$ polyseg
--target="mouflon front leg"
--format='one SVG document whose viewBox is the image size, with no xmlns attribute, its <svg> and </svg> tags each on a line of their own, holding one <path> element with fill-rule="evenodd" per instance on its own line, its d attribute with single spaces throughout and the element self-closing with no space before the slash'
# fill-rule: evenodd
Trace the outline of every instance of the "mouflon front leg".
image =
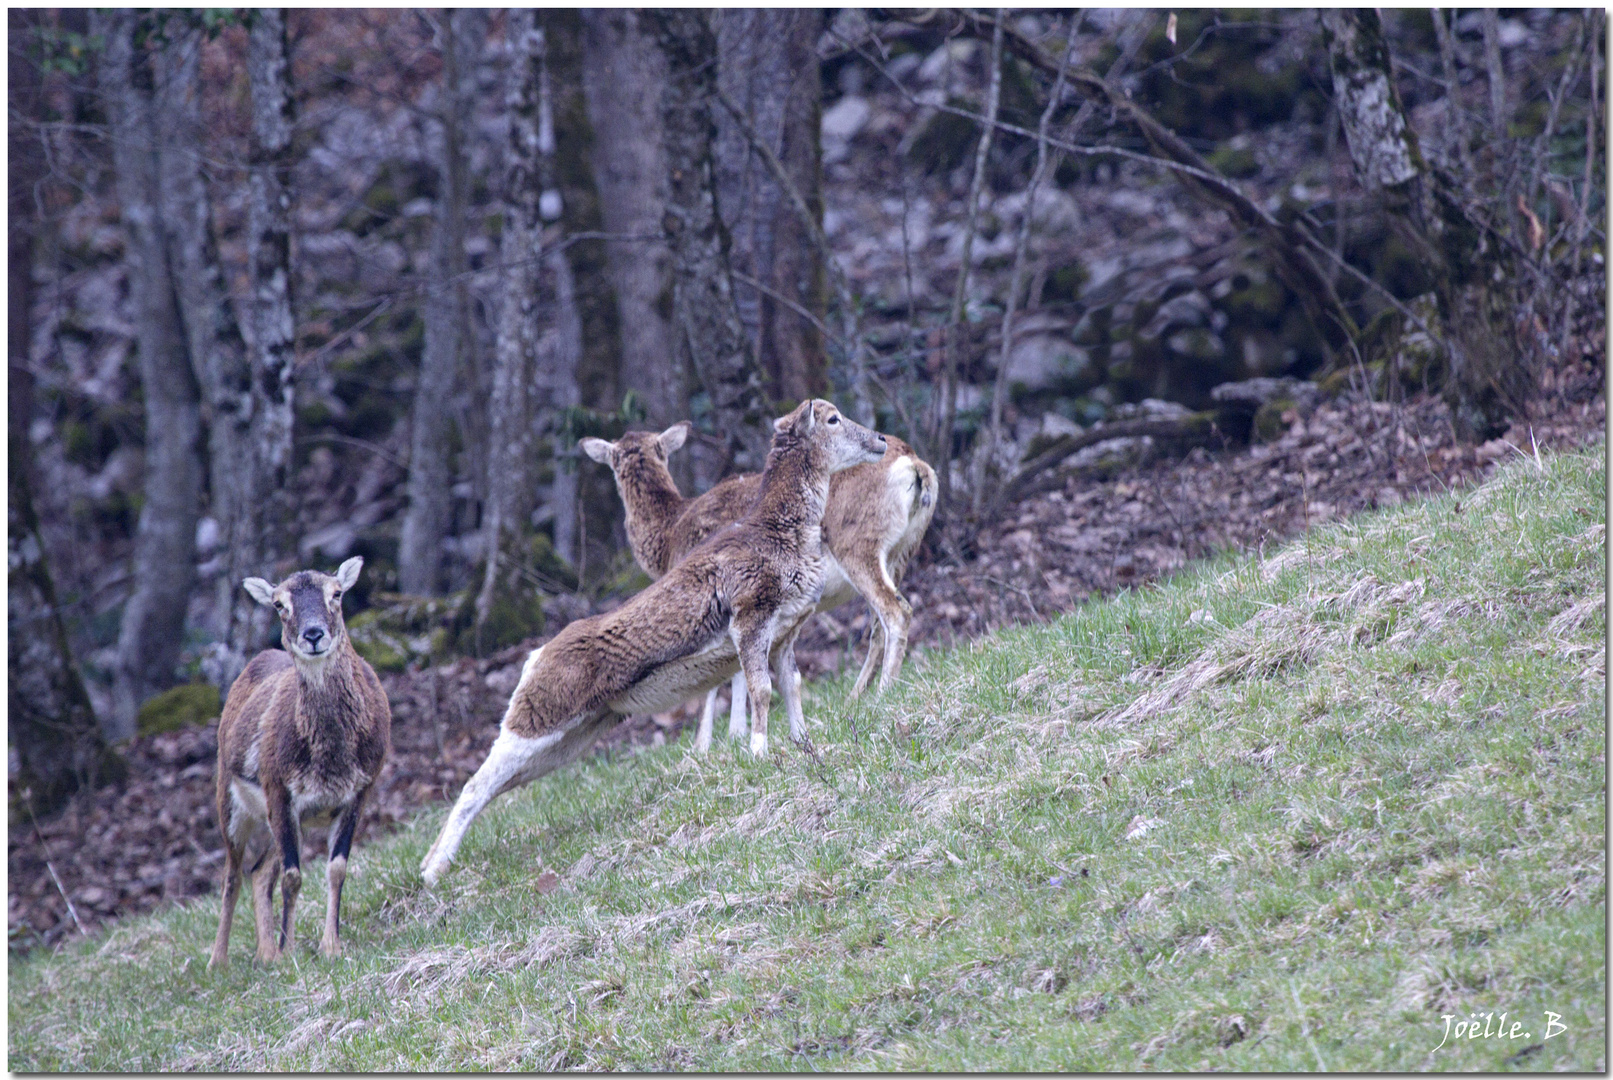
<svg viewBox="0 0 1613 1080">
<path fill-rule="evenodd" d="M 281 870 L 282 914 L 278 945 L 278 951 L 283 954 L 293 946 L 295 929 L 294 922 L 294 911 L 302 880 L 300 865 L 301 833 L 300 822 L 292 805 L 289 791 L 281 785 L 269 785 L 265 792 L 268 812 L 269 827 L 274 847 L 278 848 Z"/>
<path fill-rule="evenodd" d="M 340 956 L 339 919 L 341 896 L 347 870 L 349 852 L 365 799 L 369 792 L 367 787 L 347 806 L 343 808 L 331 825 L 328 847 L 326 918 L 321 946 L 322 954 L 328 957 Z"/>
<path fill-rule="evenodd" d="M 227 842 L 223 893 L 220 922 L 208 965 L 210 969 L 221 967 L 227 962 L 228 944 L 234 911 L 238 901 L 242 880 L 242 852 L 237 845 Z"/>
<path fill-rule="evenodd" d="M 569 727 L 528 738 L 502 728 L 482 765 L 466 784 L 441 831 L 421 864 L 422 876 L 427 887 L 435 885 L 452 860 L 470 825 L 492 799 L 502 793 L 535 780 L 578 757 L 622 718 L 606 708 L 601 708 L 590 714 L 584 714 Z"/>
</svg>

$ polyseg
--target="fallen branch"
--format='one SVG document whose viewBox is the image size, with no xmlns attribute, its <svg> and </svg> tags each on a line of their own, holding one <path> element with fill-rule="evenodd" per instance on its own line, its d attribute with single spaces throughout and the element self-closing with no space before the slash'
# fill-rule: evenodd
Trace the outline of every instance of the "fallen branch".
<svg viewBox="0 0 1613 1080">
<path fill-rule="evenodd" d="M 1084 448 L 1115 439 L 1146 436 L 1208 446 L 1215 436 L 1214 412 L 1199 412 L 1176 417 L 1124 420 L 1096 426 L 1085 431 L 1061 436 L 1022 464 L 1001 487 L 993 500 L 988 516 L 1000 508 L 1042 488 L 1037 482 L 1038 476 Z"/>
<path fill-rule="evenodd" d="M 31 791 L 25 801 L 35 836 L 39 842 L 49 876 L 65 903 L 68 913 L 81 936 L 88 936 L 85 928 L 80 919 L 75 906 L 67 892 L 54 866 L 49 847 L 39 826 L 33 809 Z"/>
</svg>

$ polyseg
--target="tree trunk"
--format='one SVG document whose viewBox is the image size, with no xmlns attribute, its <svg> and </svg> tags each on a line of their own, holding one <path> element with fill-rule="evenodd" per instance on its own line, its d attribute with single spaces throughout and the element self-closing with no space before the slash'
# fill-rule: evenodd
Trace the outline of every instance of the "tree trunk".
<svg viewBox="0 0 1613 1080">
<path fill-rule="evenodd" d="M 17 757 L 18 769 L 11 778 L 16 790 L 29 789 L 34 806 L 42 812 L 56 808 L 70 793 L 122 775 L 122 760 L 109 750 L 70 648 L 47 559 L 47 550 L 32 499 L 32 462 L 26 410 L 19 417 L 18 402 L 32 399 L 20 386 L 32 377 L 9 357 L 11 420 L 8 441 L 8 740 Z M 9 306 L 15 310 L 17 289 L 13 284 Z M 20 275 L 13 260 L 12 281 Z"/>
<path fill-rule="evenodd" d="M 1396 233 L 1431 271 L 1436 287 L 1443 327 L 1432 328 L 1443 340 L 1450 367 L 1443 392 L 1459 434 L 1481 442 L 1505 431 L 1508 417 L 1523 411 L 1531 376 L 1513 333 L 1515 269 L 1500 238 L 1465 213 L 1454 181 L 1427 166 L 1419 151 L 1392 80 L 1389 51 L 1375 9 L 1328 9 L 1321 16 L 1332 69 L 1334 91 L 1354 166 L 1364 187 L 1377 195 Z"/>
<path fill-rule="evenodd" d="M 192 367 L 203 394 L 208 441 L 208 508 L 223 537 L 224 571 L 216 582 L 215 606 L 219 636 L 233 655 L 215 674 L 224 691 L 245 661 L 240 652 L 246 627 L 235 626 L 240 578 L 264 572 L 253 557 L 259 544 L 252 499 L 256 489 L 250 431 L 254 412 L 252 374 L 245 341 L 226 287 L 211 216 L 211 203 L 202 167 L 203 136 L 199 74 L 202 34 L 184 15 L 167 17 L 163 28 L 167 39 L 155 56 L 162 104 L 155 114 L 159 142 L 160 214 Z"/>
<path fill-rule="evenodd" d="M 665 58 L 646 35 L 641 16 L 628 9 L 586 9 L 581 12 L 583 31 L 583 87 L 594 132 L 592 160 L 604 229 L 611 234 L 649 239 L 612 241 L 606 248 L 622 327 L 632 328 L 621 336 L 620 387 L 637 392 L 647 405 L 650 422 L 660 429 L 688 416 L 683 372 L 674 365 L 670 319 L 672 283 L 669 253 L 661 236 L 668 173 L 662 137 L 660 107 L 666 79 Z"/>
<path fill-rule="evenodd" d="M 972 247 L 976 233 L 980 198 L 1000 100 L 1002 59 L 1002 10 L 998 8 L 994 22 L 994 31 L 989 59 L 988 84 L 985 119 L 976 149 L 972 178 L 967 197 L 966 218 L 954 295 L 946 329 L 944 360 L 940 391 L 940 415 L 936 443 L 940 466 L 936 514 L 944 528 L 949 518 L 962 518 L 953 509 L 951 494 L 953 439 L 957 400 L 957 380 L 965 330 L 962 323 L 972 265 Z"/>
<path fill-rule="evenodd" d="M 12 9 L 7 18 L 14 51 L 7 74 L 10 100 L 8 203 L 8 346 L 8 717 L 8 741 L 20 768 L 11 777 L 12 792 L 27 791 L 33 807 L 42 812 L 56 808 L 72 791 L 90 787 L 119 770 L 122 761 L 107 749 L 71 650 L 56 599 L 47 552 L 32 498 L 34 480 L 30 431 L 33 415 L 32 374 L 29 361 L 35 231 L 41 224 L 35 212 L 34 189 L 45 173 L 39 143 L 18 121 L 40 118 L 41 75 L 20 45 L 37 25 L 38 13 Z"/>
<path fill-rule="evenodd" d="M 438 112 L 441 125 L 440 183 L 432 238 L 430 284 L 423 304 L 424 344 L 411 417 L 411 450 L 407 487 L 408 505 L 402 524 L 398 558 L 399 588 L 408 594 L 429 595 L 439 592 L 443 543 L 451 523 L 450 403 L 461 366 L 461 350 L 465 339 L 468 290 L 466 281 L 465 226 L 469 192 L 469 172 L 464 145 L 470 129 L 473 94 L 471 51 L 479 42 L 465 40 L 463 8 L 443 18 L 443 70 Z"/>
<path fill-rule="evenodd" d="M 673 324 L 678 353 L 688 359 L 711 399 L 712 421 L 732 469 L 742 471 L 760 470 L 770 443 L 770 403 L 764 393 L 764 380 L 734 301 L 729 258 L 730 239 L 719 212 L 712 151 L 715 134 L 711 103 L 717 90 L 715 37 L 704 13 L 694 9 L 662 9 L 645 15 L 669 66 L 662 108 L 670 184 L 663 224 L 673 262 Z"/>
<path fill-rule="evenodd" d="M 554 152 L 543 161 L 553 189 L 560 194 L 561 218 L 582 346 L 575 371 L 580 405 L 598 412 L 613 412 L 622 404 L 621 363 L 623 337 L 606 241 L 575 238 L 605 231 L 600 194 L 594 178 L 593 159 L 595 140 L 584 89 L 585 73 L 582 22 L 576 9 L 544 9 L 541 14 L 553 120 Z M 579 560 L 592 577 L 607 573 L 615 553 L 625 545 L 622 510 L 609 469 L 589 461 L 580 461 L 577 476 L 581 534 L 588 547 Z"/>
<path fill-rule="evenodd" d="M 291 264 L 293 131 L 296 117 L 291 84 L 285 9 L 261 9 L 249 30 L 248 65 L 252 99 L 248 252 L 253 293 L 250 312 L 253 331 L 249 354 L 252 387 L 248 455 L 251 465 L 242 540 L 233 546 L 228 581 L 234 603 L 229 643 L 238 654 L 249 655 L 265 645 L 270 626 L 269 611 L 251 600 L 239 583 L 247 575 L 279 580 L 278 559 L 286 555 L 291 475 L 295 363 L 295 327 L 292 304 L 293 277 Z"/>
<path fill-rule="evenodd" d="M 820 130 L 822 88 L 816 46 L 824 18 L 819 9 L 767 9 L 721 9 L 715 17 L 719 51 L 718 80 L 720 89 L 745 113 L 759 138 L 767 142 L 817 221 L 822 219 Z M 755 155 L 735 119 L 722 110 L 716 114 L 718 133 L 715 155 L 719 201 L 732 238 L 732 266 L 823 321 L 826 311 L 825 268 L 803 222 Z M 771 397 L 788 402 L 826 394 L 830 390 L 823 341 L 817 326 L 771 294 L 742 284 L 735 289 L 740 313 L 756 345 Z"/>
<path fill-rule="evenodd" d="M 510 9 L 505 33 L 511 50 L 504 103 L 509 119 L 504 195 L 505 217 L 500 243 L 499 264 L 503 267 L 489 414 L 489 463 L 487 512 L 484 521 L 484 578 L 475 604 L 478 629 L 486 621 L 498 582 L 500 556 L 520 535 L 531 508 L 533 437 L 534 353 L 540 269 L 533 259 L 541 243 L 542 223 L 538 214 L 541 40 L 532 9 Z"/>
<path fill-rule="evenodd" d="M 552 394 L 554 408 L 558 413 L 579 403 L 575 374 L 582 351 L 581 333 L 569 263 L 562 252 L 555 251 L 544 257 L 545 268 L 554 288 L 554 328 L 543 336 L 538 352 L 538 366 Z M 557 552 L 574 563 L 580 577 L 587 569 L 587 518 L 581 511 L 579 495 L 579 469 L 573 440 L 564 439 L 558 431 L 553 436 L 554 467 L 550 501 L 554 510 L 554 539 Z"/>
<path fill-rule="evenodd" d="M 156 86 L 151 55 L 132 41 L 138 16 L 128 10 L 96 16 L 97 32 L 107 41 L 101 73 L 109 106 L 118 195 L 128 236 L 127 259 L 137 321 L 136 340 L 144 398 L 146 453 L 145 499 L 136 533 L 132 594 L 123 610 L 115 667 L 114 714 L 104 720 L 107 737 L 115 742 L 134 734 L 137 706 L 151 694 L 172 684 L 185 626 L 186 607 L 195 577 L 195 537 L 202 482 L 200 443 L 200 401 L 159 219 L 159 159 L 153 111 Z"/>
</svg>

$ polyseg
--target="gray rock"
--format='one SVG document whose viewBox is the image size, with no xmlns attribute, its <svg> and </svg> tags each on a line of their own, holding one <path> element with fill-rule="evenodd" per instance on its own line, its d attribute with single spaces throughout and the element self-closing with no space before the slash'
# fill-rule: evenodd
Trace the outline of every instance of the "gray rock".
<svg viewBox="0 0 1613 1080">
<path fill-rule="evenodd" d="M 1037 393 L 1055 389 L 1077 394 L 1098 381 L 1098 374 L 1087 350 L 1070 342 L 1066 337 L 1048 333 L 1034 333 L 1017 338 L 1009 352 L 1007 377 L 1011 386 L 1019 393 Z"/>
<path fill-rule="evenodd" d="M 1320 388 L 1308 381 L 1290 377 L 1261 377 L 1241 381 L 1224 383 L 1212 389 L 1211 398 L 1218 403 L 1245 402 L 1258 407 L 1276 399 L 1289 398 L 1307 409 L 1320 398 Z"/>
<path fill-rule="evenodd" d="M 846 95 L 822 113 L 821 132 L 827 154 L 830 144 L 835 144 L 840 150 L 865 127 L 872 114 L 872 108 L 866 98 L 855 95 Z"/>
</svg>

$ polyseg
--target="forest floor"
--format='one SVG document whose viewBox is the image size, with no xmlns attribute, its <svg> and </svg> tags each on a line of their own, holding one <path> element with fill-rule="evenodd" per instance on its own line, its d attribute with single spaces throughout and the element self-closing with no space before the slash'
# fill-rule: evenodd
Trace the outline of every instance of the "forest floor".
<svg viewBox="0 0 1613 1080">
<path fill-rule="evenodd" d="M 1473 447 L 1457 441 L 1442 402 L 1422 395 L 1395 406 L 1343 396 L 1289 418 L 1288 431 L 1271 442 L 1217 452 L 1196 450 L 1183 459 L 1151 459 L 1146 445 L 1106 480 L 1069 479 L 1062 488 L 1026 498 L 978 533 L 960 560 L 927 548 L 902 585 L 916 612 L 909 643 L 913 651 L 974 639 L 1007 625 L 1043 623 L 1090 600 L 1154 583 L 1203 556 L 1230 551 L 1258 556 L 1265 547 L 1361 511 L 1471 487 L 1511 457 L 1582 445 L 1606 432 L 1606 410 L 1599 371 L 1565 380 L 1503 439 Z M 223 854 L 214 811 L 215 725 L 137 739 L 126 747 L 130 778 L 75 801 L 65 812 L 36 824 L 26 813 L 9 822 L 8 931 L 12 950 L 56 943 L 109 921 L 217 889 Z M 363 836 L 394 830 L 422 806 L 452 797 L 484 757 L 533 640 L 491 656 L 383 678 L 393 707 L 393 750 L 366 815 Z M 813 618 L 796 649 L 803 673 L 810 680 L 861 662 L 867 632 L 867 609 L 859 602 Z M 629 719 L 603 741 L 599 753 L 618 754 L 673 741 L 699 717 L 693 703 L 670 713 Z M 309 855 L 322 854 L 321 834 L 309 838 Z M 564 623 L 551 613 L 551 634 Z"/>
</svg>

